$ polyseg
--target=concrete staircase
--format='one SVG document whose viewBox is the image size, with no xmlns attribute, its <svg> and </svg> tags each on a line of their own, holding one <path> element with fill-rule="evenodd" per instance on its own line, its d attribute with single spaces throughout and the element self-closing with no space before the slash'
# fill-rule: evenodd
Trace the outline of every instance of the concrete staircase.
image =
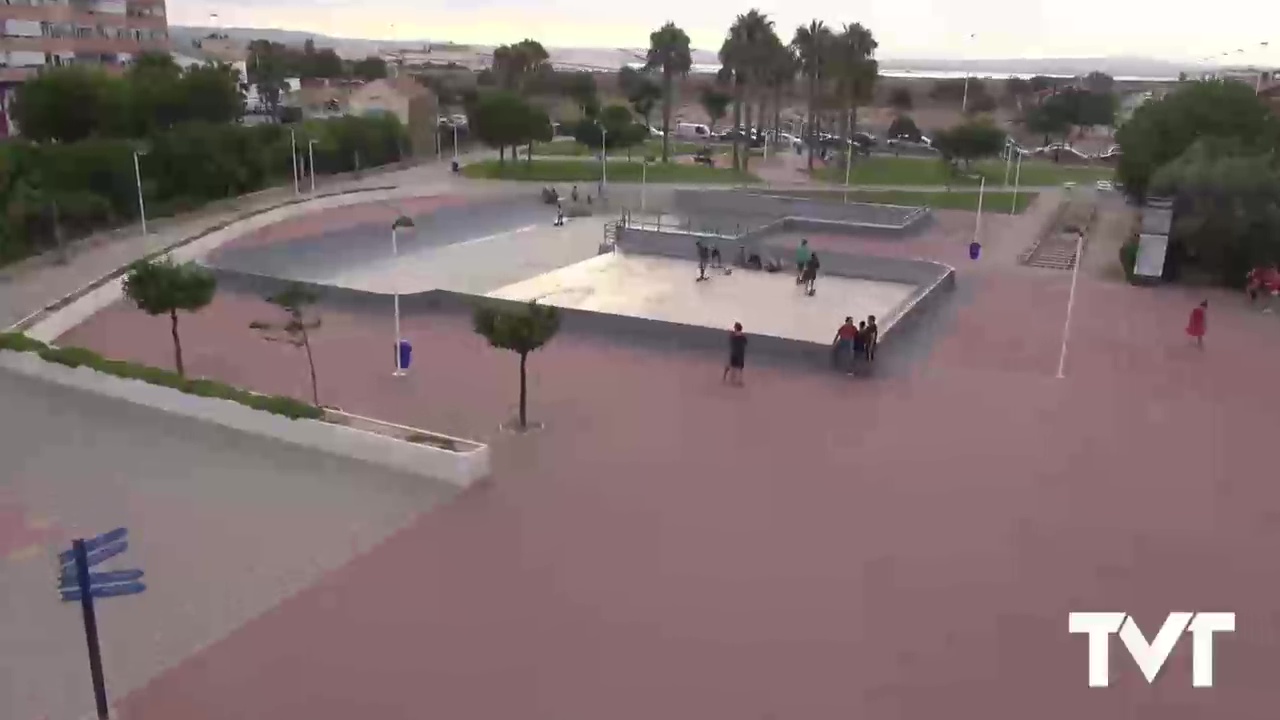
<svg viewBox="0 0 1280 720">
<path fill-rule="evenodd" d="M 1095 217 L 1097 210 L 1095 196 L 1089 195 L 1073 195 L 1041 233 L 1037 241 L 1019 257 L 1020 263 L 1033 267 L 1062 270 L 1072 270 L 1078 261 L 1076 248 L 1084 246 L 1079 242 L 1080 234 L 1086 234 Z"/>
</svg>

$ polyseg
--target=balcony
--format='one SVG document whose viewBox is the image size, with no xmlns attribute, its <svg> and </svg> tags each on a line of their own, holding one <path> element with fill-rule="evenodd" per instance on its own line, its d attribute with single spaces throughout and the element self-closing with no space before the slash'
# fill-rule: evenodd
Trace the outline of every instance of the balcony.
<svg viewBox="0 0 1280 720">
<path fill-rule="evenodd" d="M 150 51 L 161 52 L 168 52 L 170 48 L 169 40 L 138 40 L 131 38 L 108 38 L 94 35 L 79 37 L 0 37 L 0 50 L 15 51 L 62 52 L 119 53 L 137 54 Z"/>
<path fill-rule="evenodd" d="M 165 16 L 143 15 L 133 11 L 122 13 L 104 13 L 94 12 L 82 6 L 73 6 L 60 4 L 39 6 L 9 5 L 0 4 L 0 22 L 7 19 L 79 24 L 92 26 L 97 25 L 116 27 L 126 27 L 153 30 L 167 29 L 167 20 Z"/>
</svg>

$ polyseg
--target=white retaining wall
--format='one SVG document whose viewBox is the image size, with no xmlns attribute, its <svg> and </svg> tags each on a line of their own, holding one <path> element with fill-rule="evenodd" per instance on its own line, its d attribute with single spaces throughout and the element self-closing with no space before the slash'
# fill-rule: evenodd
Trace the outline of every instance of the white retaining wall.
<svg viewBox="0 0 1280 720">
<path fill-rule="evenodd" d="M 258 229 L 295 217 L 321 210 L 379 201 L 392 201 L 409 198 L 426 197 L 443 192 L 444 188 L 415 186 L 327 196 L 308 202 L 294 203 L 266 211 L 226 226 L 172 251 L 167 255 L 176 262 L 199 261 L 224 243 Z M 65 307 L 51 313 L 26 331 L 27 336 L 51 344 L 60 336 L 122 297 L 123 278 L 117 278 L 84 295 Z"/>
<path fill-rule="evenodd" d="M 85 367 L 73 368 L 46 361 L 32 353 L 0 351 L 0 366 L 32 377 L 180 415 L 263 436 L 294 445 L 334 455 L 352 458 L 401 472 L 444 481 L 456 486 L 465 487 L 490 474 L 490 450 L 487 445 L 454 439 L 459 444 L 471 446 L 458 453 L 352 428 L 308 419 L 292 420 L 286 417 L 250 408 L 228 400 L 196 396 L 141 381 L 116 377 Z"/>
</svg>

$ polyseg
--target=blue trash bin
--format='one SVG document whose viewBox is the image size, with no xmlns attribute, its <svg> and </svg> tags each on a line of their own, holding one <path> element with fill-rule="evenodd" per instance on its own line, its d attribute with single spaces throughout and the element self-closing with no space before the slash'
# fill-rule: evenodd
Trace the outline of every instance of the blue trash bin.
<svg viewBox="0 0 1280 720">
<path fill-rule="evenodd" d="M 396 347 L 396 351 L 398 362 L 398 368 L 401 370 L 406 370 L 410 368 L 412 357 L 412 346 L 410 342 L 402 339 L 397 342 Z"/>
<path fill-rule="evenodd" d="M 981 245 L 976 240 L 969 245 L 969 256 L 971 260 L 975 260 L 979 259 L 980 254 L 981 250 Z"/>
</svg>

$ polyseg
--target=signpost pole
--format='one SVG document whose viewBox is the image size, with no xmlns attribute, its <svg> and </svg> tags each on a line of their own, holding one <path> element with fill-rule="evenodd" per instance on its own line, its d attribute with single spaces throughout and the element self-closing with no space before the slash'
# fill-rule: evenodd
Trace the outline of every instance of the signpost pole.
<svg viewBox="0 0 1280 720">
<path fill-rule="evenodd" d="M 108 709 L 96 619 L 90 580 L 89 565 L 84 540 L 78 539 L 73 541 L 73 550 L 80 594 L 81 605 L 98 720 L 109 720 Z"/>
</svg>

